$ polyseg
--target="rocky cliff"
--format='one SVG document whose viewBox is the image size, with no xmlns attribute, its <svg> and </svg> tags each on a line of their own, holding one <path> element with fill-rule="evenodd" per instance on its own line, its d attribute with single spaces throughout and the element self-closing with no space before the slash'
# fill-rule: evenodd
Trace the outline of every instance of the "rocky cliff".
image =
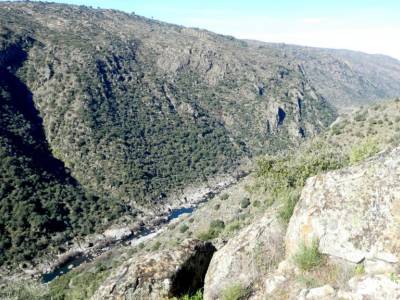
<svg viewBox="0 0 400 300">
<path fill-rule="evenodd" d="M 242 251 L 247 248 L 251 234 L 257 235 L 250 239 L 254 243 L 263 243 L 262 235 L 257 234 L 259 226 L 256 222 L 242 231 L 217 252 L 211 262 L 206 278 L 204 290 L 204 299 L 225 299 L 224 295 L 238 285 L 246 299 L 396 299 L 400 298 L 398 242 L 399 238 L 398 207 L 400 200 L 400 193 L 398 189 L 400 169 L 400 148 L 382 153 L 354 166 L 320 175 L 308 179 L 288 226 L 285 238 L 286 257 L 281 260 L 277 257 L 273 260 L 278 266 L 268 272 L 257 271 L 255 276 L 254 270 L 242 279 L 241 274 L 247 274 L 249 267 L 255 264 L 256 250 L 248 254 L 243 262 Z M 274 221 L 273 216 L 258 221 L 269 227 Z M 280 248 L 279 238 L 273 243 L 267 244 L 269 249 Z M 270 258 L 269 250 L 265 250 L 260 261 L 267 262 Z M 270 239 L 276 236 L 276 229 L 269 228 L 267 235 Z M 230 265 L 231 272 L 225 272 L 225 266 L 232 262 L 236 262 L 235 266 Z M 232 245 L 241 245 L 232 251 Z M 213 284 L 214 279 L 220 284 Z M 231 282 L 226 286 L 224 282 Z"/>
</svg>

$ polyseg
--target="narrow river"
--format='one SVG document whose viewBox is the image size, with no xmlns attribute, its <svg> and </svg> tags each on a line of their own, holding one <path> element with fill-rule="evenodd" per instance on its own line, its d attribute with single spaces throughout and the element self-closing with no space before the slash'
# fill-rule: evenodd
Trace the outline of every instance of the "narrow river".
<svg viewBox="0 0 400 300">
<path fill-rule="evenodd" d="M 190 214 L 194 211 L 196 207 L 184 207 L 172 210 L 167 217 L 167 221 L 158 228 L 154 230 L 150 230 L 145 227 L 142 228 L 139 234 L 131 237 L 118 244 L 129 245 L 138 244 L 143 241 L 147 240 L 155 236 L 165 228 L 170 222 L 179 217 L 183 214 Z M 50 272 L 43 274 L 41 278 L 41 283 L 48 283 L 58 277 L 67 273 L 74 268 L 84 263 L 89 262 L 95 258 L 92 254 L 81 254 L 74 257 L 56 268 Z"/>
</svg>

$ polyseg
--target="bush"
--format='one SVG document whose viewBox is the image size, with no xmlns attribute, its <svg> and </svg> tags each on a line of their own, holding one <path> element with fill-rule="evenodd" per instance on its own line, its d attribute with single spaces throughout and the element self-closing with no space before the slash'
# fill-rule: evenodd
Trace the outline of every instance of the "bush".
<svg viewBox="0 0 400 300">
<path fill-rule="evenodd" d="M 355 115 L 354 120 L 357 122 L 362 122 L 366 121 L 366 114 L 367 116 L 366 112 L 362 112 L 364 113 L 359 113 Z"/>
<path fill-rule="evenodd" d="M 223 200 L 227 200 L 229 198 L 229 194 L 225 193 L 226 194 L 221 195 L 220 199 Z"/>
<path fill-rule="evenodd" d="M 246 197 L 247 198 L 242 199 L 240 203 L 240 207 L 244 209 L 245 208 L 247 208 L 250 204 L 250 199 Z"/>
<path fill-rule="evenodd" d="M 364 264 L 357 264 L 355 268 L 354 269 L 354 274 L 357 276 L 361 276 L 365 274 L 365 269 Z"/>
<path fill-rule="evenodd" d="M 0 289 L 0 299 L 13 299 L 17 300 L 21 299 L 40 300 L 51 299 L 48 293 L 48 287 L 45 287 L 35 282 L 22 282 L 18 283 L 12 283 L 8 284 Z"/>
<path fill-rule="evenodd" d="M 228 225 L 226 230 L 228 231 L 226 232 L 234 232 L 240 229 L 241 225 L 241 224 L 239 220 L 236 220 L 234 221 Z"/>
<path fill-rule="evenodd" d="M 222 299 L 225 300 L 239 300 L 246 299 L 250 294 L 250 289 L 248 288 L 243 287 L 241 284 L 235 284 L 225 289 L 222 293 Z"/>
<path fill-rule="evenodd" d="M 219 236 L 219 235 L 225 227 L 225 225 L 223 221 L 221 220 L 214 220 L 210 223 L 208 231 L 202 232 L 197 235 L 198 240 L 199 239 L 205 241 L 213 239 Z"/>
<path fill-rule="evenodd" d="M 294 190 L 296 191 L 287 191 L 285 197 L 283 204 L 280 208 L 278 212 L 279 217 L 284 223 L 288 223 L 293 213 L 296 203 L 297 203 L 300 196 L 300 191 L 298 190 Z M 283 195 L 280 196 L 283 197 Z"/>
<path fill-rule="evenodd" d="M 211 221 L 210 226 L 210 228 L 215 229 L 220 229 L 220 230 L 224 229 L 225 225 L 225 223 L 221 220 L 218 219 L 216 220 Z"/>
<path fill-rule="evenodd" d="M 155 251 L 159 250 L 159 249 L 161 245 L 161 243 L 162 242 L 158 241 L 154 243 L 152 247 L 152 251 Z"/>
<path fill-rule="evenodd" d="M 189 228 L 186 224 L 182 224 L 179 229 L 180 233 L 185 233 Z"/>
<path fill-rule="evenodd" d="M 351 165 L 359 162 L 367 158 L 372 156 L 377 153 L 380 149 L 378 145 L 374 140 L 368 139 L 358 145 L 355 145 L 351 150 L 349 157 Z"/>
<path fill-rule="evenodd" d="M 198 290 L 195 294 L 191 295 L 185 295 L 179 298 L 179 300 L 203 300 L 203 295 L 201 290 Z M 174 298 L 174 300 L 176 299 L 178 298 Z"/>
<path fill-rule="evenodd" d="M 314 240 L 311 245 L 312 246 L 307 247 L 304 243 L 301 245 L 299 250 L 294 257 L 294 261 L 299 268 L 304 271 L 308 271 L 316 267 L 320 266 L 323 262 L 323 257 L 321 253 L 319 252 L 318 247 L 318 241 Z"/>
<path fill-rule="evenodd" d="M 297 152 L 289 152 L 274 156 L 267 156 L 258 161 L 258 169 L 257 171 L 258 183 L 264 190 L 264 192 L 269 193 L 269 197 L 282 204 L 280 214 L 281 219 L 286 222 L 290 219 L 293 209 L 299 198 L 300 192 L 308 178 L 329 170 L 338 169 L 348 164 L 347 156 L 339 150 L 325 142 L 322 142 L 317 139 L 308 144 L 303 145 Z"/>
</svg>

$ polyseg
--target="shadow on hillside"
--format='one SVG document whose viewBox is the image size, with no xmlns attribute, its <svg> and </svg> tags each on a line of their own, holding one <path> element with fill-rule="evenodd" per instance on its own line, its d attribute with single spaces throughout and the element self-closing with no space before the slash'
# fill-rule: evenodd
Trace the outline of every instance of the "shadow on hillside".
<svg viewBox="0 0 400 300">
<path fill-rule="evenodd" d="M 13 45 L 0 53 L 0 93 L 0 112 L 2 116 L 0 120 L 0 135 L 8 139 L 14 147 L 24 155 L 31 158 L 34 167 L 42 169 L 55 176 L 59 179 L 70 183 L 76 185 L 76 181 L 67 173 L 63 162 L 55 158 L 52 154 L 48 145 L 43 126 L 43 121 L 34 103 L 32 94 L 28 87 L 17 77 L 14 74 L 22 65 L 27 58 L 27 54 L 23 46 Z M 21 122 L 21 116 L 24 121 Z"/>
</svg>

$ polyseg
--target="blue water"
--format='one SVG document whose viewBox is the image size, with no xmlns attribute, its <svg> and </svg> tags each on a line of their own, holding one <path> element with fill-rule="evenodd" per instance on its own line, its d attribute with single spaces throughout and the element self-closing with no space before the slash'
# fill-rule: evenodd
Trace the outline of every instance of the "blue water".
<svg viewBox="0 0 400 300">
<path fill-rule="evenodd" d="M 47 283 L 53 280 L 58 277 L 67 273 L 73 268 L 74 268 L 85 262 L 91 261 L 92 257 L 90 256 L 84 255 L 80 255 L 75 257 L 74 257 L 69 260 L 65 263 L 61 265 L 51 272 L 43 274 L 41 279 L 42 283 Z"/>
<path fill-rule="evenodd" d="M 183 207 L 185 208 L 174 209 L 171 211 L 168 217 L 168 221 L 170 221 L 177 218 L 181 215 L 187 213 L 192 213 L 194 209 L 193 207 L 189 207 L 187 208 Z"/>
<path fill-rule="evenodd" d="M 48 283 L 58 277 L 67 273 L 72 269 L 82 264 L 83 263 L 91 261 L 93 258 L 92 256 L 80 255 L 81 256 L 74 257 L 70 260 L 56 268 L 52 272 L 46 273 L 42 275 L 41 280 L 44 283 Z M 196 209 L 192 207 L 184 208 L 174 209 L 169 213 L 166 224 L 172 220 L 177 218 L 181 215 L 187 213 L 192 213 Z M 143 227 L 139 236 L 134 236 L 133 239 L 145 236 L 154 231 L 152 231 L 145 227 Z M 72 264 L 73 268 L 69 268 Z"/>
</svg>

